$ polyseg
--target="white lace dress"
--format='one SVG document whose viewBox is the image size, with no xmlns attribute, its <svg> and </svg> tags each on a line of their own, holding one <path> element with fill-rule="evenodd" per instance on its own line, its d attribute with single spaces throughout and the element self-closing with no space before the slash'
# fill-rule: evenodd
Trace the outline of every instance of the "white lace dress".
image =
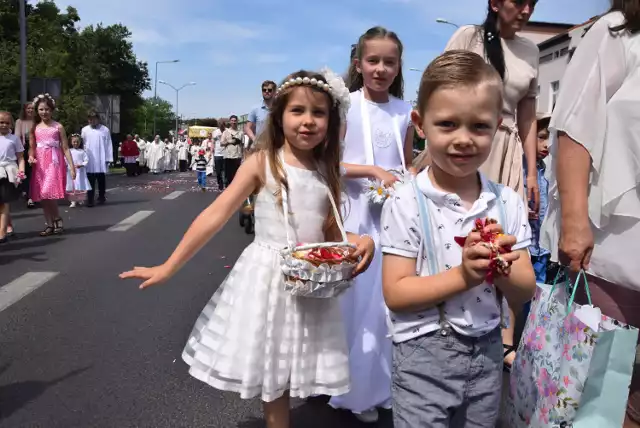
<svg viewBox="0 0 640 428">
<path fill-rule="evenodd" d="M 275 181 L 267 166 L 267 184 L 258 194 L 255 203 L 255 240 L 245 249 L 232 270 L 208 303 L 197 320 L 183 353 L 182 357 L 190 367 L 189 374 L 218 389 L 237 392 L 245 399 L 259 396 L 265 402 L 273 401 L 289 389 L 291 397 L 306 397 L 312 395 L 340 395 L 349 391 L 349 373 L 346 341 L 338 299 L 297 298 L 284 291 L 279 251 L 287 245 L 283 214 L 274 195 L 276 188 Z M 296 235 L 297 242 L 324 242 L 323 225 L 330 206 L 327 187 L 318 173 L 286 165 L 291 213 L 290 226 Z"/>
</svg>

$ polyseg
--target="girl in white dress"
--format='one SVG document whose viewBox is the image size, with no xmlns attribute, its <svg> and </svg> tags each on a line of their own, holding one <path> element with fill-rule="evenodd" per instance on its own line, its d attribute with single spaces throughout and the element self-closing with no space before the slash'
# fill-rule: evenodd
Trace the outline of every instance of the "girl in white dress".
<svg viewBox="0 0 640 428">
<path fill-rule="evenodd" d="M 378 418 L 377 407 L 389 408 L 391 396 L 391 367 L 392 347 L 386 322 L 386 308 L 382 294 L 381 269 L 381 256 L 379 242 L 381 206 L 372 206 L 364 194 L 363 178 L 375 178 L 390 186 L 398 179 L 387 170 L 403 170 L 412 162 L 413 133 L 410 116 L 411 105 L 403 100 L 402 45 L 396 34 L 380 27 L 373 27 L 360 37 L 356 50 L 356 56 L 349 69 L 349 89 L 351 93 L 351 106 L 347 117 L 343 159 L 345 172 L 345 185 L 348 199 L 344 205 L 345 227 L 350 232 L 372 236 L 376 243 L 376 255 L 369 270 L 355 281 L 354 285 L 341 299 L 350 350 L 351 388 L 349 394 L 331 399 L 330 406 L 351 410 L 362 422 L 375 422 Z"/>
<path fill-rule="evenodd" d="M 72 147 L 70 151 L 72 160 L 76 170 L 76 177 L 74 181 L 71 177 L 71 174 L 69 168 L 67 168 L 66 192 L 77 191 L 88 191 L 92 189 L 87 176 L 86 168 L 85 168 L 89 161 L 88 155 L 84 149 L 81 136 L 78 134 L 71 134 L 70 141 Z M 70 208 L 76 207 L 76 202 L 72 201 L 70 204 Z"/>
<path fill-rule="evenodd" d="M 150 268 L 140 268 L 121 274 L 121 278 L 138 278 L 144 280 L 141 289 L 167 281 L 216 234 L 249 196 L 255 192 L 255 240 L 244 251 L 229 274 L 204 309 L 196 323 L 183 353 L 183 358 L 190 366 L 190 374 L 218 389 L 237 392 L 246 399 L 258 396 L 263 399 L 267 428 L 289 428 L 289 397 L 305 397 L 318 394 L 339 395 L 349 391 L 349 375 L 346 344 L 338 300 L 294 297 L 284 290 L 280 250 L 287 246 L 286 230 L 294 232 L 297 242 L 319 242 L 336 239 L 341 215 L 331 209 L 330 198 L 340 204 L 340 112 L 348 103 L 348 92 L 339 77 L 327 72 L 328 76 L 302 71 L 290 75 L 278 90 L 261 150 L 245 160 L 232 183 L 193 223 L 174 252 L 164 264 Z M 374 244 L 370 237 L 350 234 L 348 240 L 357 247 L 356 254 L 362 257 L 356 269 L 360 274 L 373 258 Z M 287 194 L 289 221 L 285 223 L 283 212 L 283 192 Z"/>
</svg>

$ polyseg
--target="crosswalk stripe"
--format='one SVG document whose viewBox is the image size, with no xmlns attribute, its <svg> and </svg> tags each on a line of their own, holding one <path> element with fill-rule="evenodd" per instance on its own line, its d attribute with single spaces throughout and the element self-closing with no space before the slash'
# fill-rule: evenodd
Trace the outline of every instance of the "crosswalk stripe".
<svg viewBox="0 0 640 428">
<path fill-rule="evenodd" d="M 162 198 L 164 200 L 173 200 L 177 198 L 184 193 L 186 192 L 184 191 L 175 191 L 171 193 Z"/>
<path fill-rule="evenodd" d="M 0 312 L 3 311 L 21 299 L 58 275 L 58 272 L 28 272 L 0 288 Z"/>
<path fill-rule="evenodd" d="M 139 211 L 115 225 L 106 230 L 108 231 L 113 232 L 122 232 L 127 231 L 154 213 L 154 211 L 143 211 Z"/>
</svg>

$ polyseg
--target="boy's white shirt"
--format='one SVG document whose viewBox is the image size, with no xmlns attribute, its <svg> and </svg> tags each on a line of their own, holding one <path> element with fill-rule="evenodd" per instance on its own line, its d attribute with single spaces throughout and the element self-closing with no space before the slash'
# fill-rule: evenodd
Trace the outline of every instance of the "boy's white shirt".
<svg viewBox="0 0 640 428">
<path fill-rule="evenodd" d="M 454 240 L 454 236 L 466 236 L 474 227 L 475 219 L 488 217 L 499 220 L 500 212 L 496 204 L 504 203 L 507 224 L 502 225 L 505 233 L 516 237 L 517 243 L 512 250 L 527 248 L 531 245 L 531 233 L 528 221 L 528 211 L 521 197 L 507 186 L 497 185 L 501 198 L 497 198 L 488 186 L 488 180 L 480 173 L 482 188 L 480 197 L 467 212 L 456 194 L 444 192 L 433 187 L 426 169 L 416 177 L 418 189 L 426 196 L 438 260 L 445 270 L 460 265 L 462 257 L 462 249 Z M 398 187 L 393 196 L 384 205 L 381 222 L 381 245 L 383 253 L 416 259 L 421 276 L 428 276 L 428 264 L 421 261 L 425 255 L 418 207 L 413 185 L 409 182 Z M 477 337 L 489 333 L 500 325 L 500 314 L 494 286 L 484 283 L 472 289 L 453 297 L 445 303 L 445 318 L 455 331 L 463 335 Z M 393 339 L 396 344 L 440 329 L 438 311 L 435 307 L 424 311 L 412 313 L 390 313 L 393 329 Z M 504 315 L 509 314 L 504 304 Z"/>
</svg>

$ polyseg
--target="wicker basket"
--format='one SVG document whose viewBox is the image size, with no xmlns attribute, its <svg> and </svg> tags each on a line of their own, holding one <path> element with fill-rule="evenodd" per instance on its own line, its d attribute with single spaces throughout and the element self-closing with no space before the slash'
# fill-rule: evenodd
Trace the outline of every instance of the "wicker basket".
<svg viewBox="0 0 640 428">
<path fill-rule="evenodd" d="M 81 202 L 87 199 L 87 192 L 85 191 L 73 190 L 65 193 L 68 201 L 73 202 Z"/>
<path fill-rule="evenodd" d="M 289 203 L 286 191 L 283 187 L 282 194 L 284 216 L 288 247 L 281 251 L 282 260 L 281 264 L 284 280 L 284 289 L 291 294 L 298 297 L 321 298 L 334 298 L 350 287 L 356 266 L 357 260 L 352 260 L 347 256 L 356 247 L 349 243 L 334 200 L 329 190 L 327 189 L 329 197 L 342 237 L 342 242 L 331 242 L 300 244 L 295 244 L 291 236 L 289 222 Z M 343 253 L 342 262 L 320 263 L 313 260 L 307 260 L 295 256 L 296 253 L 316 249 L 333 249 Z"/>
</svg>

